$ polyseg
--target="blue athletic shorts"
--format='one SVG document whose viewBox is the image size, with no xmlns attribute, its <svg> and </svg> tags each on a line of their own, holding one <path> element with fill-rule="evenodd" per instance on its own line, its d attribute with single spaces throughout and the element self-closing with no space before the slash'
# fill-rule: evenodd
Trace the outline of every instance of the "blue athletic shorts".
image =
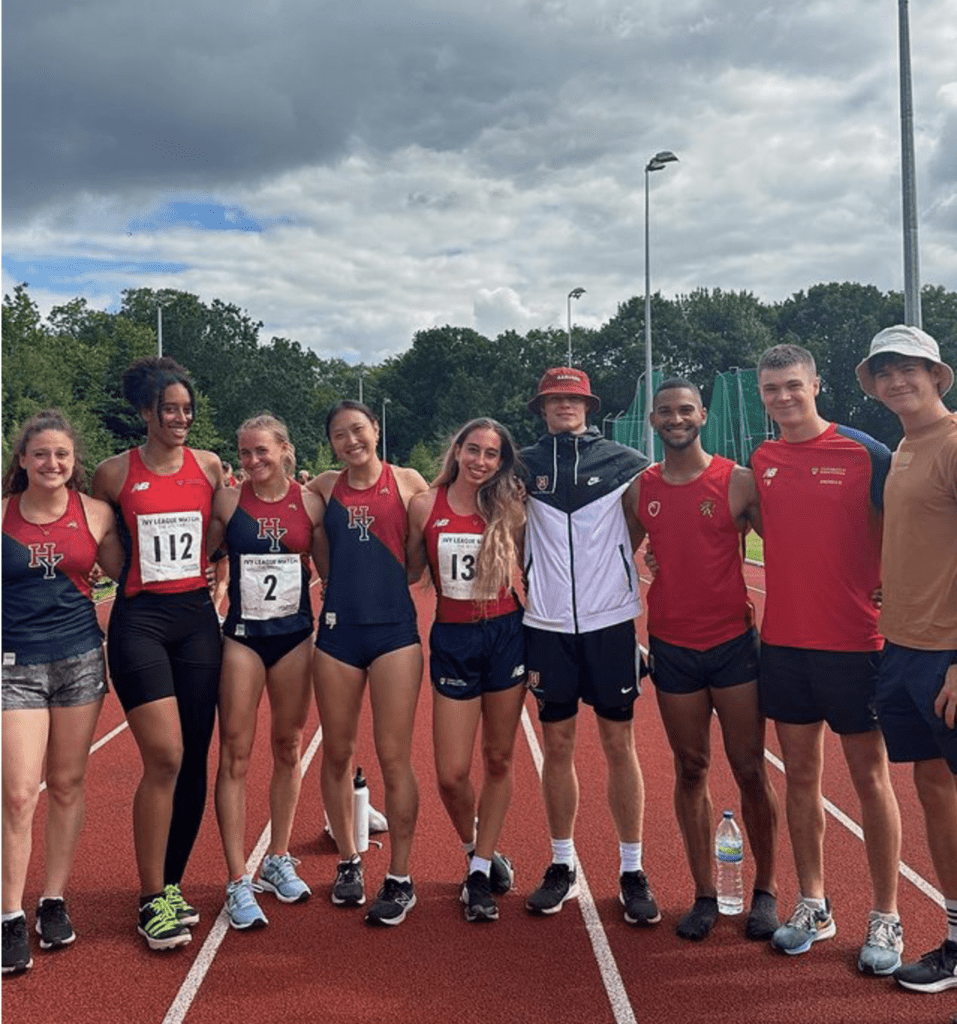
<svg viewBox="0 0 957 1024">
<path fill-rule="evenodd" d="M 316 647 L 336 660 L 365 671 L 378 658 L 393 651 L 421 642 L 414 621 L 382 624 L 347 624 L 338 622 L 331 627 L 327 624 L 325 615 L 321 615 L 316 640 Z"/>
<path fill-rule="evenodd" d="M 834 732 L 841 735 L 869 732 L 878 728 L 875 706 L 875 695 L 880 652 L 837 652 L 778 646 L 762 643 L 760 653 L 759 700 L 762 713 L 769 719 L 788 724 L 812 724 L 824 720 Z"/>
<path fill-rule="evenodd" d="M 430 636 L 430 674 L 434 690 L 443 696 L 457 700 L 469 700 L 487 693 L 502 691 L 525 682 L 525 642 L 522 624 L 523 610 L 519 609 L 512 613 L 471 623 L 433 623 Z"/>
<path fill-rule="evenodd" d="M 312 635 L 312 628 L 306 628 L 293 633 L 262 636 L 239 636 L 227 634 L 227 638 L 241 644 L 256 653 L 262 661 L 266 670 L 270 669 L 287 654 Z"/>
<path fill-rule="evenodd" d="M 950 729 L 934 711 L 934 702 L 940 691 L 945 675 L 951 664 L 957 663 L 957 651 L 932 651 L 911 649 L 887 642 L 882 656 L 877 686 L 877 711 L 890 759 L 895 762 L 912 762 L 943 757 L 953 773 L 957 774 L 957 728 Z"/>
<path fill-rule="evenodd" d="M 691 694 L 707 688 L 726 688 L 757 680 L 759 668 L 759 648 L 756 631 L 752 628 L 739 636 L 703 651 L 670 644 L 649 636 L 649 671 L 653 682 L 661 692 L 671 694 Z"/>
</svg>

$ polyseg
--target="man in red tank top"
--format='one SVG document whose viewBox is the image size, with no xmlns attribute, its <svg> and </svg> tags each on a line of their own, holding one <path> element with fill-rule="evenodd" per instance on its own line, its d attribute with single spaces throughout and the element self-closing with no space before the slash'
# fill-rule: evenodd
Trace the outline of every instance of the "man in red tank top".
<svg viewBox="0 0 957 1024">
<path fill-rule="evenodd" d="M 890 780 L 887 755 L 874 708 L 880 638 L 872 593 L 879 583 L 883 484 L 890 458 L 888 449 L 867 434 L 824 420 L 815 407 L 820 385 L 812 353 L 795 345 L 778 345 L 764 352 L 757 366 L 762 404 L 780 429 L 780 439 L 761 443 L 750 460 L 758 486 L 764 534 L 766 599 L 763 621 L 759 688 L 762 711 L 774 721 L 785 767 L 787 819 L 800 891 L 793 915 L 772 937 L 772 946 L 791 955 L 803 954 L 816 942 L 834 936 L 836 929 L 824 883 L 823 846 L 825 823 L 821 788 L 825 723 L 839 736 L 846 764 L 860 802 L 867 861 L 874 895 L 858 965 L 862 972 L 889 975 L 899 966 L 903 941 L 896 903 L 901 833 L 900 814 Z"/>
<path fill-rule="evenodd" d="M 752 939 L 768 939 L 777 928 L 775 862 L 778 804 L 764 765 L 764 719 L 759 710 L 757 686 L 758 649 L 742 568 L 742 536 L 750 524 L 760 528 L 757 493 L 751 471 L 703 450 L 699 435 L 707 417 L 697 386 L 681 378 L 670 378 L 657 388 L 650 419 L 663 444 L 664 461 L 651 466 L 638 478 L 636 512 L 641 532 L 647 534 L 657 571 L 648 595 L 650 668 L 663 721 L 676 761 L 675 805 L 695 888 L 695 904 L 677 925 L 678 936 L 693 940 L 705 939 L 717 921 L 718 909 L 712 854 L 714 814 L 708 786 L 711 711 L 718 713 L 728 759 L 741 793 L 743 819 L 756 860 L 755 887 L 745 933 Z"/>
</svg>

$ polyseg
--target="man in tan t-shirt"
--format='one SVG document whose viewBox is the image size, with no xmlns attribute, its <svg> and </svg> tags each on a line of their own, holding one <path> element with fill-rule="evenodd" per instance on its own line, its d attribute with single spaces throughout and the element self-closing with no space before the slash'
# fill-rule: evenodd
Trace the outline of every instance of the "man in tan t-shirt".
<svg viewBox="0 0 957 1024">
<path fill-rule="evenodd" d="M 894 977 L 907 989 L 934 993 L 957 987 L 957 413 L 949 412 L 942 399 L 954 383 L 954 369 L 941 361 L 937 341 L 917 327 L 899 325 L 883 330 L 873 338 L 868 356 L 856 369 L 863 390 L 883 403 L 900 418 L 904 433 L 885 484 L 882 554 L 883 605 L 879 626 L 886 639 L 876 694 L 878 714 L 891 761 L 914 763 L 914 783 L 923 808 L 930 855 L 945 899 L 947 934 L 940 947 L 899 968 Z"/>
</svg>

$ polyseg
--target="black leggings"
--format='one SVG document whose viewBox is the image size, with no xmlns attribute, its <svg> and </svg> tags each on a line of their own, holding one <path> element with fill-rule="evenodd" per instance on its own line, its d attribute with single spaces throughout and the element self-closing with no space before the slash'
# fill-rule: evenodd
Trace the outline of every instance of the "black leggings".
<svg viewBox="0 0 957 1024">
<path fill-rule="evenodd" d="M 183 740 L 183 756 L 174 792 L 172 818 L 168 837 L 164 871 L 164 884 L 180 883 L 204 815 L 207 791 L 207 758 L 215 722 L 221 657 L 221 642 L 218 620 L 206 588 L 182 594 L 157 594 L 145 592 L 129 599 L 118 594 L 108 628 L 108 662 L 115 691 L 127 713 L 142 704 L 168 697 L 176 697 Z"/>
</svg>

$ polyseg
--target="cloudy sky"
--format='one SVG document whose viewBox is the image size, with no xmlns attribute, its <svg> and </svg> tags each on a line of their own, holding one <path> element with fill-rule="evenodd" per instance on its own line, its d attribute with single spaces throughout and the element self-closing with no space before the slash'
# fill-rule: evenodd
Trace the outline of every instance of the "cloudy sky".
<svg viewBox="0 0 957 1024">
<path fill-rule="evenodd" d="M 237 304 L 266 325 L 262 335 L 293 337 L 323 355 L 373 362 L 407 347 L 417 329 L 449 323 L 493 336 L 507 328 L 565 327 L 568 290 L 587 289 L 573 307 L 574 322 L 598 327 L 644 287 L 644 165 L 658 150 L 673 150 L 680 161 L 651 176 L 652 287 L 670 297 L 700 287 L 748 290 L 771 302 L 820 282 L 853 281 L 902 289 L 897 3 L 892 0 L 471 0 L 244 0 L 83 0 L 5 0 L 3 32 L 3 291 L 24 280 L 43 310 L 80 294 L 98 308 L 115 309 L 124 287 L 172 287 Z M 957 13 L 953 0 L 913 0 L 910 6 L 922 281 L 957 289 Z"/>
</svg>

